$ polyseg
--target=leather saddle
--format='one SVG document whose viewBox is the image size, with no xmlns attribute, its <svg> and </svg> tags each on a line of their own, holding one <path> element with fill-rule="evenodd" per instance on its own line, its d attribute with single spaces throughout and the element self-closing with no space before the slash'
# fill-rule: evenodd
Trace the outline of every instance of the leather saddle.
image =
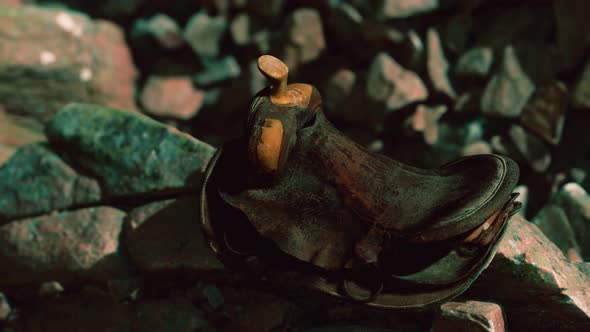
<svg viewBox="0 0 590 332">
<path fill-rule="evenodd" d="M 259 59 L 259 69 L 274 83 L 255 97 L 251 105 L 245 136 L 219 150 L 209 163 L 203 186 L 201 222 L 212 248 L 226 264 L 262 276 L 280 286 L 303 288 L 375 306 L 397 309 L 419 309 L 451 299 L 466 290 L 491 261 L 505 229 L 506 221 L 521 207 L 512 191 L 518 179 L 518 165 L 508 158 L 496 155 L 478 155 L 460 159 L 433 170 L 418 169 L 368 151 L 343 135 L 328 122 L 321 109 L 321 97 L 315 88 L 306 84 L 286 84 L 288 68 L 279 60 L 268 55 Z"/>
</svg>

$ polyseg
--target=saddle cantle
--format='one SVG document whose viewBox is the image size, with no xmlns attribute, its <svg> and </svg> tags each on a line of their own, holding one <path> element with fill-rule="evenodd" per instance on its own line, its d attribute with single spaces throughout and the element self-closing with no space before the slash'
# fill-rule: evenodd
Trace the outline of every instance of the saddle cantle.
<svg viewBox="0 0 590 332">
<path fill-rule="evenodd" d="M 227 145 L 216 154 L 209 164 L 203 187 L 201 222 L 213 249 L 230 265 L 264 275 L 282 285 L 294 285 L 382 307 L 405 309 L 420 308 L 450 299 L 465 290 L 492 260 L 509 217 L 520 208 L 512 191 L 518 179 L 518 167 L 510 158 L 494 155 L 481 155 L 463 158 L 433 170 L 418 169 L 368 151 L 344 136 L 327 121 L 321 109 L 321 98 L 316 89 L 306 84 L 286 84 L 287 68 L 276 58 L 264 56 L 259 59 L 259 68 L 273 82 L 273 86 L 260 92 L 252 101 L 245 137 Z"/>
</svg>

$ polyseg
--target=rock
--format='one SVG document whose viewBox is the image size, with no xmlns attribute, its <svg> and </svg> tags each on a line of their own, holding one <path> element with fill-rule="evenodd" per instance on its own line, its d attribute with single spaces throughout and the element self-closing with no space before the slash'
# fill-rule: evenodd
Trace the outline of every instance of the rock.
<svg viewBox="0 0 590 332">
<path fill-rule="evenodd" d="M 43 214 L 55 210 L 100 202 L 101 197 L 101 189 L 96 181 L 78 173 L 55 154 L 44 144 L 33 144 L 21 148 L 6 162 L 0 168 L 0 223 L 28 216 Z"/>
<path fill-rule="evenodd" d="M 527 210 L 529 198 L 529 190 L 527 186 L 525 185 L 519 185 L 514 188 L 513 192 L 519 194 L 518 199 L 518 201 L 522 204 L 520 209 L 517 214 L 524 218 L 525 218 Z"/>
<path fill-rule="evenodd" d="M 217 310 L 224 306 L 225 301 L 223 295 L 219 289 L 214 285 L 205 285 L 202 290 L 203 294 L 206 298 L 209 305 L 213 310 Z"/>
<path fill-rule="evenodd" d="M 574 167 L 569 170 L 568 174 L 571 179 L 575 182 L 579 184 L 582 184 L 586 179 L 587 175 L 585 170 L 581 168 Z"/>
<path fill-rule="evenodd" d="M 32 218 L 17 220 L 0 226 L 0 284 L 4 287 L 30 284 L 54 280 L 62 281 L 103 280 L 128 273 L 126 262 L 120 248 L 119 240 L 125 215 L 123 211 L 108 207 L 96 207 L 58 213 Z"/>
<path fill-rule="evenodd" d="M 48 138 L 54 144 L 58 144 L 87 171 L 99 180 L 105 197 L 120 197 L 128 195 L 167 193 L 191 190 L 200 190 L 200 179 L 208 161 L 214 153 L 214 148 L 169 126 L 164 125 L 145 116 L 89 104 L 71 104 L 60 111 L 53 119 L 47 129 Z"/>
<path fill-rule="evenodd" d="M 64 291 L 64 287 L 59 282 L 55 281 L 48 281 L 42 283 L 39 288 L 39 296 L 43 297 L 46 296 L 56 296 L 56 295 L 61 293 Z"/>
<path fill-rule="evenodd" d="M 194 88 L 190 77 L 156 77 L 152 76 L 148 80 L 142 91 L 141 98 L 141 102 L 147 112 L 153 115 L 163 117 L 169 117 L 184 120 L 188 120 L 194 117 L 202 107 L 204 99 L 204 92 Z"/>
<path fill-rule="evenodd" d="M 572 104 L 574 108 L 587 110 L 590 109 L 590 60 L 588 60 L 585 65 L 583 71 L 575 85 L 572 97 Z"/>
<path fill-rule="evenodd" d="M 534 171 L 539 172 L 543 172 L 547 170 L 551 162 L 551 154 L 545 143 L 536 137 L 528 133 L 521 127 L 513 124 L 509 130 L 509 134 L 511 141 L 519 152 L 529 164 Z"/>
<path fill-rule="evenodd" d="M 534 85 L 523 71 L 516 56 L 514 48 L 510 46 L 505 48 L 501 67 L 488 83 L 481 100 L 481 108 L 483 112 L 489 115 L 496 115 L 504 117 L 518 117 L 521 113 L 528 99 L 534 91 Z"/>
<path fill-rule="evenodd" d="M 452 99 L 456 98 L 456 94 L 449 80 L 448 75 L 449 64 L 444 54 L 444 50 L 437 30 L 430 28 L 427 32 L 427 68 L 430 80 L 435 91 L 443 94 Z"/>
<path fill-rule="evenodd" d="M 428 97 L 428 93 L 424 84 L 416 74 L 403 68 L 391 57 L 385 53 L 379 53 L 374 59 L 370 66 L 368 73 L 366 91 L 367 95 L 371 101 L 381 104 L 388 110 L 395 110 L 416 102 L 424 100 Z"/>
<path fill-rule="evenodd" d="M 590 2 L 583 0 L 555 0 L 553 5 L 557 29 L 557 40 L 566 65 L 570 69 L 577 65 L 584 55 L 590 45 L 590 22 L 587 18 L 587 14 L 590 10 Z"/>
<path fill-rule="evenodd" d="M 573 232 L 576 236 L 577 241 L 581 247 L 582 256 L 587 262 L 590 258 L 590 242 L 587 240 L 590 239 L 590 197 L 586 191 L 578 184 L 573 182 L 563 185 L 554 198 L 554 203 L 561 207 L 564 211 L 573 229 Z"/>
<path fill-rule="evenodd" d="M 157 14 L 147 19 L 140 19 L 135 22 L 131 32 L 132 38 L 152 38 L 162 47 L 166 49 L 176 49 L 184 45 L 185 42 L 183 38 L 182 31 L 178 24 L 170 17 L 164 14 Z"/>
<path fill-rule="evenodd" d="M 194 307 L 191 302 L 184 298 L 178 297 L 166 298 L 168 299 L 143 301 L 138 304 L 133 325 L 131 331 L 138 331 L 168 332 L 195 331 L 202 331 L 209 327 L 209 323 L 205 318 L 204 313 Z"/>
<path fill-rule="evenodd" d="M 220 83 L 240 77 L 241 69 L 235 57 L 231 56 L 226 56 L 219 60 L 212 61 L 205 64 L 206 68 L 194 76 L 194 82 L 200 87 L 204 87 Z"/>
<path fill-rule="evenodd" d="M 440 306 L 440 310 L 434 322 L 432 332 L 505 332 L 505 327 L 502 309 L 498 304 L 485 302 L 471 301 L 463 302 L 448 302 Z"/>
<path fill-rule="evenodd" d="M 346 106 L 349 99 L 354 92 L 354 88 L 356 81 L 356 76 L 355 72 L 346 68 L 337 71 L 330 77 L 324 88 L 322 96 L 323 100 L 324 108 L 327 114 L 332 114 L 337 117 L 342 117 L 343 113 L 347 112 L 348 110 Z"/>
<path fill-rule="evenodd" d="M 330 34 L 340 45 L 349 45 L 352 43 L 357 43 L 364 38 L 362 28 L 364 19 L 361 13 L 353 6 L 345 2 L 335 2 L 335 3 L 328 18 L 328 26 Z"/>
<path fill-rule="evenodd" d="M 449 18 L 441 31 L 441 38 L 444 42 L 445 46 L 449 48 L 449 50 L 456 54 L 464 53 L 467 45 L 470 40 L 472 31 L 473 21 L 473 17 L 468 10 L 463 11 L 459 10 L 458 13 Z"/>
<path fill-rule="evenodd" d="M 22 0 L 0 0 L 0 7 L 20 7 L 24 4 L 20 1 Z"/>
<path fill-rule="evenodd" d="M 494 302 L 502 306 L 508 317 L 508 330 L 561 331 L 580 331 L 590 329 L 590 277 L 567 259 L 555 245 L 533 224 L 516 215 L 511 218 L 505 235 L 500 244 L 495 258 L 469 290 L 466 297 Z"/>
<path fill-rule="evenodd" d="M 8 300 L 4 294 L 0 292 L 0 322 L 6 321 L 9 317 L 11 313 L 12 309 L 10 304 L 9 304 Z"/>
<path fill-rule="evenodd" d="M 412 117 L 412 127 L 415 131 L 422 132 L 425 142 L 430 145 L 433 145 L 437 143 L 439 137 L 438 126 L 438 121 L 440 118 L 447 110 L 446 106 L 442 105 L 431 107 L 424 105 L 418 105 Z"/>
<path fill-rule="evenodd" d="M 233 40 L 235 44 L 239 46 L 243 46 L 248 44 L 252 41 L 251 30 L 251 21 L 250 16 L 244 13 L 239 13 L 241 14 L 236 15 L 232 21 L 230 25 L 230 32 Z"/>
<path fill-rule="evenodd" d="M 205 11 L 200 11 L 191 17 L 184 29 L 184 38 L 198 56 L 203 59 L 209 59 L 217 57 L 220 53 L 221 39 L 227 27 L 227 22 L 225 17 L 221 16 L 214 17 L 208 15 Z"/>
<path fill-rule="evenodd" d="M 461 151 L 461 156 L 469 156 L 483 154 L 490 154 L 492 153 L 492 149 L 490 145 L 486 141 L 480 140 L 482 141 L 477 141 L 465 146 Z"/>
<path fill-rule="evenodd" d="M 135 88 L 134 81 L 136 72 L 122 32 L 118 27 L 105 21 L 92 21 L 88 17 L 70 12 L 39 8 L 31 6 L 24 6 L 20 8 L 6 8 L 0 11 L 0 30 L 4 32 L 0 38 L 0 81 L 12 83 L 0 86 L 0 102 L 9 113 L 31 116 L 46 123 L 53 114 L 66 104 L 74 101 L 99 103 L 109 106 L 131 110 L 135 109 L 134 98 Z"/>
<path fill-rule="evenodd" d="M 538 226 L 541 231 L 557 246 L 570 261 L 575 262 L 581 261 L 580 250 L 576 237 L 568 219 L 563 209 L 558 206 L 552 205 L 548 205 L 541 209 L 533 220 L 533 223 Z"/>
<path fill-rule="evenodd" d="M 493 50 L 488 47 L 475 47 L 463 53 L 457 62 L 455 69 L 455 73 L 459 78 L 467 80 L 472 79 L 484 79 L 489 75 L 491 67 L 493 63 Z"/>
<path fill-rule="evenodd" d="M 383 0 L 381 3 L 381 13 L 385 19 L 394 19 L 405 18 L 430 12 L 439 9 L 440 5 L 440 0 Z"/>
<path fill-rule="evenodd" d="M 309 8 L 301 8 L 294 11 L 288 18 L 286 24 L 287 43 L 291 45 L 296 53 L 295 64 L 305 64 L 317 59 L 326 48 L 326 44 L 320 15 L 317 10 Z"/>
<path fill-rule="evenodd" d="M 199 209 L 199 198 L 195 196 L 188 196 L 177 200 L 158 201 L 133 209 L 129 214 L 125 238 L 131 260 L 143 271 L 152 273 L 173 272 L 191 272 L 195 273 L 212 272 L 223 272 L 223 265 L 219 262 L 210 248 L 196 220 L 200 214 Z"/>
<path fill-rule="evenodd" d="M 540 87 L 530 98 L 524 108 L 520 119 L 523 125 L 529 130 L 540 136 L 547 142 L 555 146 L 559 144 L 565 119 L 565 113 L 568 107 L 568 94 L 565 85 L 559 81 L 554 83 Z"/>
<path fill-rule="evenodd" d="M 34 121 L 28 121 L 29 119 L 18 117 L 0 113 L 0 165 L 10 158 L 17 148 L 29 144 L 37 142 L 42 142 L 46 140 L 46 138 L 42 131 L 39 124 Z"/>
</svg>

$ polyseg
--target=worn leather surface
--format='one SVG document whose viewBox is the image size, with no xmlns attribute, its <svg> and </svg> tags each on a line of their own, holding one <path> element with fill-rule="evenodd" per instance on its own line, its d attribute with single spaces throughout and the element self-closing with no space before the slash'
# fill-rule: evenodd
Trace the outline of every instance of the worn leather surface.
<svg viewBox="0 0 590 332">
<path fill-rule="evenodd" d="M 299 131 L 299 138 L 281 175 L 276 178 L 269 178 L 259 174 L 249 165 L 243 152 L 245 147 L 239 143 L 228 146 L 220 161 L 219 192 L 224 201 L 242 212 L 262 236 L 271 240 L 282 250 L 299 259 L 329 269 L 340 269 L 350 259 L 358 242 L 365 241 L 371 228 L 377 227 L 387 233 L 387 237 L 406 242 L 431 242 L 450 239 L 477 227 L 505 204 L 517 180 L 518 168 L 512 160 L 494 155 L 484 155 L 465 158 L 435 170 L 424 170 L 408 166 L 381 155 L 370 153 L 341 134 L 319 113 L 315 123 Z M 380 241 L 373 249 L 378 255 L 383 246 Z M 446 248 L 434 248 L 433 252 L 445 252 Z"/>
</svg>

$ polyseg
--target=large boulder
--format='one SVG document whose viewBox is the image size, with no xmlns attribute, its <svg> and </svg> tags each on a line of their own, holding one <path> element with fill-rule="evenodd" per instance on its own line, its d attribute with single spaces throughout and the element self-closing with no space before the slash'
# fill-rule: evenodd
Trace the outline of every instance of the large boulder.
<svg viewBox="0 0 590 332">
<path fill-rule="evenodd" d="M 466 296 L 471 299 L 484 299 L 501 305 L 509 318 L 507 323 L 509 330 L 562 331 L 580 331 L 590 329 L 590 275 L 568 260 L 556 246 L 533 224 L 516 214 L 509 223 L 506 234 L 493 261 L 471 288 Z"/>
<path fill-rule="evenodd" d="M 129 271 L 119 242 L 125 215 L 123 211 L 109 207 L 96 207 L 58 213 L 14 221 L 0 226 L 0 287 L 19 286 L 54 280 L 73 282 L 84 280 L 104 281 L 116 277 L 125 276 Z"/>
<path fill-rule="evenodd" d="M 0 7 L 0 82 L 11 82 L 0 86 L 0 102 L 9 113 L 31 116 L 45 122 L 64 105 L 70 102 L 92 102 L 130 110 L 135 109 L 134 98 L 134 82 L 136 72 L 122 32 L 116 25 L 105 21 L 95 21 L 81 14 L 67 11 L 40 8 L 31 6 L 24 6 L 20 8 Z"/>
<path fill-rule="evenodd" d="M 177 130 L 173 127 L 162 124 L 145 116 L 124 111 L 87 104 L 71 104 L 59 112 L 48 125 L 46 132 L 50 141 L 61 148 L 83 168 L 99 181 L 106 196 L 110 197 L 191 191 L 199 190 L 203 172 L 214 150 L 211 146 Z"/>
</svg>

